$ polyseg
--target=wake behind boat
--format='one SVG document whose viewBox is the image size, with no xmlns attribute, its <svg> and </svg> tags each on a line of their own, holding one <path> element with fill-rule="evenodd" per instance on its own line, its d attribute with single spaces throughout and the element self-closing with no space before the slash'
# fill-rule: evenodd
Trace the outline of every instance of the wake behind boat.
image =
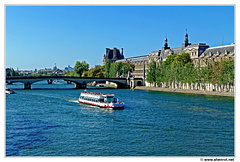
<svg viewBox="0 0 240 162">
<path fill-rule="evenodd" d="M 109 94 L 98 92 L 87 92 L 86 89 L 83 93 L 82 91 L 79 98 L 79 103 L 82 103 L 97 106 L 107 108 L 116 109 L 120 109 L 124 108 L 124 103 L 118 101 L 118 97 L 117 99 L 114 94 Z"/>
</svg>

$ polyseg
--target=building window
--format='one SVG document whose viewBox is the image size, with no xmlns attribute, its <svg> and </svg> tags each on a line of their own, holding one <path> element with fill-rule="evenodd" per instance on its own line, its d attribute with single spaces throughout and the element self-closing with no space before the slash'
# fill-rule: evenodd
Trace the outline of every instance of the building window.
<svg viewBox="0 0 240 162">
<path fill-rule="evenodd" d="M 228 53 L 226 49 L 225 51 L 225 55 L 229 54 Z"/>
</svg>

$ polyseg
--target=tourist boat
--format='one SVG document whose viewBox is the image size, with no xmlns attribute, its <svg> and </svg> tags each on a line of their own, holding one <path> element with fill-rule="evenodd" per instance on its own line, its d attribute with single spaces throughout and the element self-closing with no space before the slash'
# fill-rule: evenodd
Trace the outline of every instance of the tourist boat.
<svg viewBox="0 0 240 162">
<path fill-rule="evenodd" d="M 10 88 L 6 87 L 5 93 L 8 94 L 14 94 L 15 92 Z"/>
<path fill-rule="evenodd" d="M 79 103 L 82 103 L 97 106 L 105 108 L 116 109 L 120 109 L 124 108 L 124 103 L 118 101 L 118 97 L 117 99 L 114 94 L 109 94 L 98 92 L 87 92 L 86 89 L 83 93 L 82 91 L 79 98 Z"/>
</svg>

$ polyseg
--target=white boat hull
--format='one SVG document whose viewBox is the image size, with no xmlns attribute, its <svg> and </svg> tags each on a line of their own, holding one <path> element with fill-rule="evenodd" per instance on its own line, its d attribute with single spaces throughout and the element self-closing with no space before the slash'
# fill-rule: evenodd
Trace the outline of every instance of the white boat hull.
<svg viewBox="0 0 240 162">
<path fill-rule="evenodd" d="M 90 101 L 82 99 L 79 98 L 79 103 L 89 104 L 90 105 L 97 106 L 105 108 L 116 109 L 120 109 L 124 108 L 124 104 L 122 103 L 112 103 L 98 102 Z"/>
</svg>

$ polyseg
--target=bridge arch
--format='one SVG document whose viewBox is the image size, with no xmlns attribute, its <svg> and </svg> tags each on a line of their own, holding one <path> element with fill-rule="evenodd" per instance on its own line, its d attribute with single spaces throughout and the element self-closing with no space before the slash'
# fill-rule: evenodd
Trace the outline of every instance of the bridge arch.
<svg viewBox="0 0 240 162">
<path fill-rule="evenodd" d="M 31 85 L 34 83 L 45 80 L 47 79 L 40 79 L 32 81 L 33 80 L 26 80 L 20 79 L 18 80 L 6 81 L 6 83 L 10 82 L 11 84 L 14 83 L 22 83 L 24 85 L 24 89 L 31 89 Z"/>
<path fill-rule="evenodd" d="M 116 88 L 128 88 L 128 84 L 127 86 L 126 83 L 124 83 L 111 79 L 106 78 L 102 79 L 97 78 L 93 79 L 86 80 L 82 82 L 76 81 L 73 79 L 69 79 L 67 78 L 62 80 L 67 81 L 68 81 L 72 82 L 76 84 L 75 88 L 78 89 L 83 89 L 87 88 L 87 84 L 95 81 L 100 81 L 98 82 L 105 81 L 112 82 L 118 85 L 117 86 Z"/>
<path fill-rule="evenodd" d="M 142 86 L 142 81 L 137 81 L 137 86 Z"/>
</svg>

